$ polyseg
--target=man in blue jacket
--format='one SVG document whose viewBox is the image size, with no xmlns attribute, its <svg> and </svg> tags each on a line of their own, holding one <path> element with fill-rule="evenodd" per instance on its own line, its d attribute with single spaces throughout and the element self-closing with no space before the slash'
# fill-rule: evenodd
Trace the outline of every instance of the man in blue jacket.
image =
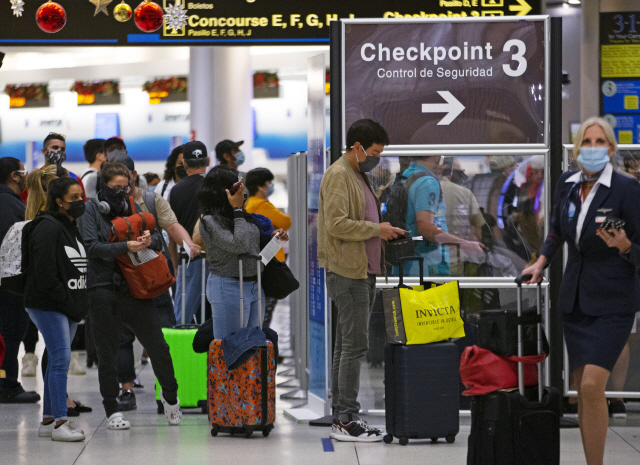
<svg viewBox="0 0 640 465">
<path fill-rule="evenodd" d="M 6 372 L 6 378 L 0 378 L 0 403 L 34 403 L 40 400 L 40 395 L 32 391 L 26 392 L 18 380 L 18 373 L 19 369 L 18 356 L 19 347 L 26 333 L 29 322 L 29 318 L 24 308 L 23 297 L 4 291 L 0 284 L 0 333 L 4 340 L 6 347 L 5 357 L 1 369 Z M 12 157 L 1 157 L 0 162 L 0 238 L 3 238 L 14 223 L 24 220 L 25 205 L 18 194 L 26 189 L 26 177 L 27 173 L 22 162 Z"/>
</svg>

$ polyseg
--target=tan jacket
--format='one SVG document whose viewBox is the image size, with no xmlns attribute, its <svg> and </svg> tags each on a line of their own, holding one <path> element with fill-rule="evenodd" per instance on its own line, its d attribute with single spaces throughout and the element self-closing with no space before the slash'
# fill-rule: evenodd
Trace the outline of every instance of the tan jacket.
<svg viewBox="0 0 640 465">
<path fill-rule="evenodd" d="M 325 173 L 320 186 L 318 221 L 318 256 L 319 266 L 337 274 L 352 279 L 367 279 L 368 260 L 366 253 L 365 240 L 380 236 L 380 225 L 365 220 L 365 195 L 363 186 L 344 154 Z M 374 193 L 378 209 L 379 221 L 381 221 L 380 205 Z M 381 269 L 384 270 L 384 250 L 382 248 Z M 362 173 L 365 183 L 371 188 L 366 174 Z"/>
</svg>

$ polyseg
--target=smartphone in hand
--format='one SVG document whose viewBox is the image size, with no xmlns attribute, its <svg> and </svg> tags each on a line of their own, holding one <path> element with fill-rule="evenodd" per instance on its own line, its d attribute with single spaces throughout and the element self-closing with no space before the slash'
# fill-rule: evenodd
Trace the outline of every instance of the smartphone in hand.
<svg viewBox="0 0 640 465">
<path fill-rule="evenodd" d="M 392 243 L 401 241 L 412 240 L 412 239 L 411 235 L 409 231 L 405 231 L 405 233 L 401 235 L 399 235 L 395 238 L 388 240 L 387 239 L 387 243 Z"/>
<path fill-rule="evenodd" d="M 609 232 L 610 229 L 614 229 L 619 230 L 623 229 L 625 225 L 625 221 L 619 218 L 612 216 L 608 216 L 604 221 L 601 226 L 605 231 Z"/>
<path fill-rule="evenodd" d="M 242 184 L 242 181 L 237 181 L 239 182 L 234 183 L 230 190 L 230 194 L 233 195 L 236 193 Z"/>
</svg>

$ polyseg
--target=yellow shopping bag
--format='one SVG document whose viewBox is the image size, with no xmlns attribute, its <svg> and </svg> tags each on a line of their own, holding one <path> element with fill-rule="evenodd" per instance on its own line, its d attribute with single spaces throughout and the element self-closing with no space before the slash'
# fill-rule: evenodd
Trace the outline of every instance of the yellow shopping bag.
<svg viewBox="0 0 640 465">
<path fill-rule="evenodd" d="M 403 288 L 399 289 L 402 314 L 407 345 L 424 344 L 446 340 L 465 336 L 464 329 L 464 323 L 460 314 L 460 304 L 458 282 L 455 281 L 420 292 Z"/>
</svg>

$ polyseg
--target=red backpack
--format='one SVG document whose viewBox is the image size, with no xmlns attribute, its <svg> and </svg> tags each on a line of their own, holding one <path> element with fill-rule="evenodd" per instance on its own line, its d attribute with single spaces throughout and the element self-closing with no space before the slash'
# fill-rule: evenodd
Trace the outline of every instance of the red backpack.
<svg viewBox="0 0 640 465">
<path fill-rule="evenodd" d="M 169 289 L 175 281 L 169 270 L 166 259 L 162 253 L 146 248 L 139 252 L 130 252 L 117 256 L 116 259 L 127 282 L 132 296 L 138 299 L 151 299 L 159 296 Z M 109 239 L 111 243 L 115 242 L 134 241 L 146 231 L 155 229 L 155 221 L 154 216 L 146 212 L 142 212 L 126 217 L 118 217 L 112 220 L 112 228 Z M 133 197 L 129 197 L 132 211 L 135 212 Z"/>
</svg>

